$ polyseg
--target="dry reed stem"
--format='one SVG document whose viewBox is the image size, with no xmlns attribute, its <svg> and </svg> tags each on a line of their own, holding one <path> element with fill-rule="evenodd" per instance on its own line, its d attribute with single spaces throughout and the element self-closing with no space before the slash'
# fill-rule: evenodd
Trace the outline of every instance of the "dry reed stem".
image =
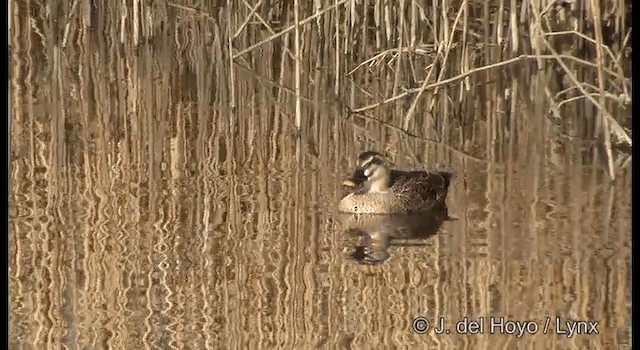
<svg viewBox="0 0 640 350">
<path fill-rule="evenodd" d="M 510 10 L 510 17 L 509 21 L 510 23 L 511 39 L 512 49 L 511 51 L 513 55 L 518 52 L 519 48 L 519 43 L 518 27 L 518 23 L 515 10 L 517 5 L 516 4 L 516 0 L 510 0 L 510 8 L 514 10 Z"/>
<path fill-rule="evenodd" d="M 463 20 L 462 41 L 462 51 L 460 66 L 460 72 L 463 73 L 469 70 L 469 48 L 467 40 L 467 36 L 468 32 L 467 28 L 469 28 L 469 18 L 468 9 L 465 7 L 463 14 Z M 464 96 L 463 95 L 463 88 L 469 90 L 470 86 L 470 79 L 466 78 L 462 84 L 460 84 L 460 97 Z"/>
<path fill-rule="evenodd" d="M 300 97 L 301 79 L 301 59 L 300 40 L 301 42 L 300 34 L 299 11 L 300 5 L 298 0 L 294 0 L 294 4 L 295 40 L 295 85 L 296 103 L 295 107 L 296 127 L 301 132 L 301 101 Z"/>
<path fill-rule="evenodd" d="M 133 28 L 133 42 L 136 46 L 139 42 L 139 29 L 138 25 L 140 20 L 140 14 L 139 16 L 140 8 L 140 0 L 133 0 L 133 20 L 132 24 Z"/>
<path fill-rule="evenodd" d="M 391 3 L 387 1 L 384 2 L 383 10 L 384 22 L 384 26 L 386 37 L 387 42 L 391 41 L 393 32 L 391 28 L 392 28 L 391 13 L 391 6 L 390 8 Z"/>
<path fill-rule="evenodd" d="M 340 12 L 335 10 L 335 16 L 336 16 L 334 29 L 335 31 L 335 66 L 334 91 L 335 95 L 339 95 L 340 87 L 340 51 L 340 37 L 339 33 L 340 27 L 339 28 L 340 22 Z M 335 0 L 334 8 L 337 8 L 339 4 L 337 0 Z"/>
<path fill-rule="evenodd" d="M 232 0 L 227 0 L 227 27 L 228 43 L 229 65 L 229 79 L 230 99 L 229 103 L 232 111 L 235 111 L 236 107 L 235 94 L 235 79 L 234 60 L 235 58 L 233 54 L 233 43 L 231 14 L 232 10 Z M 229 124 L 233 124 L 233 120 L 232 122 Z"/>
<path fill-rule="evenodd" d="M 402 58 L 402 53 L 404 29 L 404 22 L 405 18 L 404 14 L 405 2 L 404 0 L 400 0 L 399 2 L 400 14 L 399 12 L 400 18 L 397 27 L 399 27 L 399 31 L 397 41 L 397 49 L 398 53 L 396 62 L 392 92 L 392 95 L 398 94 L 397 93 L 400 82 L 400 70 Z"/>
<path fill-rule="evenodd" d="M 73 4 L 72 4 L 64 31 L 62 43 L 62 47 L 65 48 L 70 30 L 70 28 L 74 18 L 76 17 L 78 0 L 74 0 Z"/>
<path fill-rule="evenodd" d="M 605 109 L 604 78 L 603 68 L 604 63 L 602 39 L 602 32 L 600 14 L 599 0 L 590 0 L 593 16 L 595 36 L 597 51 L 596 49 L 598 64 L 597 72 L 600 96 L 600 105 Z M 604 110 L 599 113 L 598 120 L 602 129 L 597 131 L 603 147 L 604 147 L 604 154 L 600 153 L 605 158 L 604 160 L 607 172 L 611 179 L 614 180 L 615 176 L 613 166 L 613 157 L 611 147 L 609 124 L 607 119 L 602 117 L 602 113 L 607 113 Z M 615 62 L 615 57 L 611 53 L 611 57 Z"/>
<path fill-rule="evenodd" d="M 496 30 L 496 42 L 498 45 L 502 45 L 504 39 L 503 38 L 503 27 L 502 23 L 504 23 L 504 0 L 499 0 L 498 17 L 496 23 L 499 25 L 495 26 Z"/>
</svg>

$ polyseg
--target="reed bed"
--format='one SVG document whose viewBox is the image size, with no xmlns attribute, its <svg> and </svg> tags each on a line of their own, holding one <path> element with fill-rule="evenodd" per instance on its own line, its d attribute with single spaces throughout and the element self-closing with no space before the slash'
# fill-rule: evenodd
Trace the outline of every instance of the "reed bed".
<svg viewBox="0 0 640 350">
<path fill-rule="evenodd" d="M 251 71 L 258 76 L 265 77 L 278 88 L 278 94 L 287 93 L 295 99 L 295 124 L 300 128 L 302 113 L 300 104 L 312 100 L 305 87 L 314 84 L 309 74 L 319 69 L 326 78 L 331 78 L 335 93 L 347 112 L 364 113 L 400 101 L 405 103 L 404 116 L 394 124 L 408 131 L 418 112 L 446 116 L 451 107 L 478 94 L 470 79 L 481 76 L 480 85 L 492 84 L 508 93 L 508 78 L 516 70 L 527 69 L 532 77 L 540 71 L 548 81 L 544 96 L 531 96 L 532 100 L 545 100 L 545 116 L 558 119 L 577 113 L 587 127 L 579 137 L 599 140 L 608 155 L 612 144 L 630 146 L 630 78 L 631 0 L 551 1 L 473 1 L 469 0 L 383 1 L 336 0 L 332 3 L 264 0 L 252 1 L 160 1 L 150 4 L 133 0 L 116 6 L 100 2 L 91 5 L 79 2 L 50 4 L 40 1 L 29 1 L 37 17 L 41 7 L 46 14 L 34 23 L 33 30 L 46 47 L 48 41 L 65 50 L 70 39 L 87 40 L 87 35 L 98 23 L 96 12 L 115 11 L 113 24 L 122 45 L 142 48 L 171 33 L 168 28 L 179 29 L 180 23 L 195 20 L 215 29 L 215 40 L 206 42 L 207 46 L 215 45 L 221 61 L 227 63 L 228 102 L 233 108 L 237 103 L 236 90 L 238 69 Z M 269 73 L 254 61 L 273 49 L 286 53 L 279 62 L 269 61 Z M 385 82 L 385 93 L 372 93 L 370 83 L 376 80 Z M 292 87 L 287 75 L 274 76 L 270 73 L 285 71 L 293 65 Z M 449 128 L 442 126 L 440 133 Z"/>
<path fill-rule="evenodd" d="M 629 149 L 631 145 L 630 128 L 630 75 L 631 1 L 523 1 L 511 0 L 493 1 L 449 0 L 417 1 L 372 1 L 336 0 L 332 3 L 321 2 L 245 1 L 234 2 L 167 2 L 165 6 L 180 10 L 177 16 L 199 16 L 227 29 L 226 47 L 220 49 L 229 61 L 228 82 L 230 89 L 229 103 L 235 107 L 236 65 L 275 87 L 278 103 L 284 105 L 287 98 L 295 99 L 295 127 L 300 130 L 302 125 L 302 104 L 313 100 L 306 86 L 315 85 L 311 73 L 320 70 L 323 80 L 328 80 L 344 113 L 372 118 L 367 112 L 383 114 L 386 106 L 401 106 L 403 115 L 392 120 L 374 118 L 406 131 L 423 134 L 435 129 L 435 135 L 423 135 L 443 141 L 456 136 L 450 134 L 454 124 L 469 124 L 484 117 L 473 112 L 473 101 L 499 92 L 507 96 L 517 90 L 511 79 L 517 75 L 538 79 L 541 86 L 529 96 L 532 102 L 542 104 L 540 117 L 557 126 L 560 134 L 587 141 L 598 150 L 609 176 L 614 177 L 612 148 Z M 134 0 L 133 11 L 142 11 L 144 15 L 134 18 L 133 28 L 151 28 L 152 24 L 142 20 L 156 18 L 153 8 L 141 6 Z M 490 139 L 506 132 L 508 120 L 484 120 L 498 130 L 487 131 Z M 268 51 L 282 58 L 262 66 L 255 61 Z M 224 5 L 226 17 L 219 16 Z M 141 36 L 134 30 L 134 41 Z M 371 88 L 378 81 L 379 89 Z M 288 72 L 293 65 L 293 75 Z"/>
</svg>

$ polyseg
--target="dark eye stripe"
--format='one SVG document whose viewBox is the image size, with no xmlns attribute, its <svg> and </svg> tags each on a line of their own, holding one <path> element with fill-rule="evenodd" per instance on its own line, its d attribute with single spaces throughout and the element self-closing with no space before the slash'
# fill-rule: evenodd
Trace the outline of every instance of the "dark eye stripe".
<svg viewBox="0 0 640 350">
<path fill-rule="evenodd" d="M 375 155 L 365 159 L 367 160 L 363 162 L 361 166 L 362 168 L 366 168 L 372 165 L 381 165 L 383 164 L 383 160 L 378 156 L 375 156 Z"/>
<path fill-rule="evenodd" d="M 367 162 L 370 158 L 378 156 L 383 156 L 379 153 L 374 151 L 367 151 L 360 153 L 358 157 L 359 162 L 363 163 L 366 159 Z"/>
</svg>

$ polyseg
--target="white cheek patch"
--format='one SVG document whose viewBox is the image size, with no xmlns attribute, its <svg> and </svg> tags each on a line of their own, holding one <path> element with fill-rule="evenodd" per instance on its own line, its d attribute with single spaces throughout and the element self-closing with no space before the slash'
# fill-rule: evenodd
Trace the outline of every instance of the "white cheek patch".
<svg viewBox="0 0 640 350">
<path fill-rule="evenodd" d="M 366 177 L 370 177 L 371 176 L 373 172 L 370 168 L 366 168 L 364 171 L 364 174 Z"/>
</svg>

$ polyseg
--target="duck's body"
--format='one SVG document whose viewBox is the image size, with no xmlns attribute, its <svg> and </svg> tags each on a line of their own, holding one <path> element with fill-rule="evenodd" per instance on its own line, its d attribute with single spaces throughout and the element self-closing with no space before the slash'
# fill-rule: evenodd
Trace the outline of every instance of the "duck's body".
<svg viewBox="0 0 640 350">
<path fill-rule="evenodd" d="M 355 174 L 349 181 L 354 184 L 356 189 L 341 200 L 339 204 L 339 210 L 346 213 L 387 214 L 413 213 L 423 211 L 427 211 L 435 208 L 444 206 L 446 197 L 453 172 L 446 170 L 422 171 L 413 171 L 391 170 L 388 163 L 380 155 L 369 151 L 370 155 L 366 161 L 360 162 Z"/>
<path fill-rule="evenodd" d="M 453 174 L 447 171 L 420 172 L 416 171 L 407 172 L 403 174 L 398 171 L 395 179 L 389 188 L 385 191 L 371 191 L 369 186 L 365 183 L 362 187 L 342 199 L 339 204 L 339 211 L 349 213 L 386 214 L 411 213 L 430 210 L 436 207 L 444 206 L 450 180 Z"/>
</svg>

